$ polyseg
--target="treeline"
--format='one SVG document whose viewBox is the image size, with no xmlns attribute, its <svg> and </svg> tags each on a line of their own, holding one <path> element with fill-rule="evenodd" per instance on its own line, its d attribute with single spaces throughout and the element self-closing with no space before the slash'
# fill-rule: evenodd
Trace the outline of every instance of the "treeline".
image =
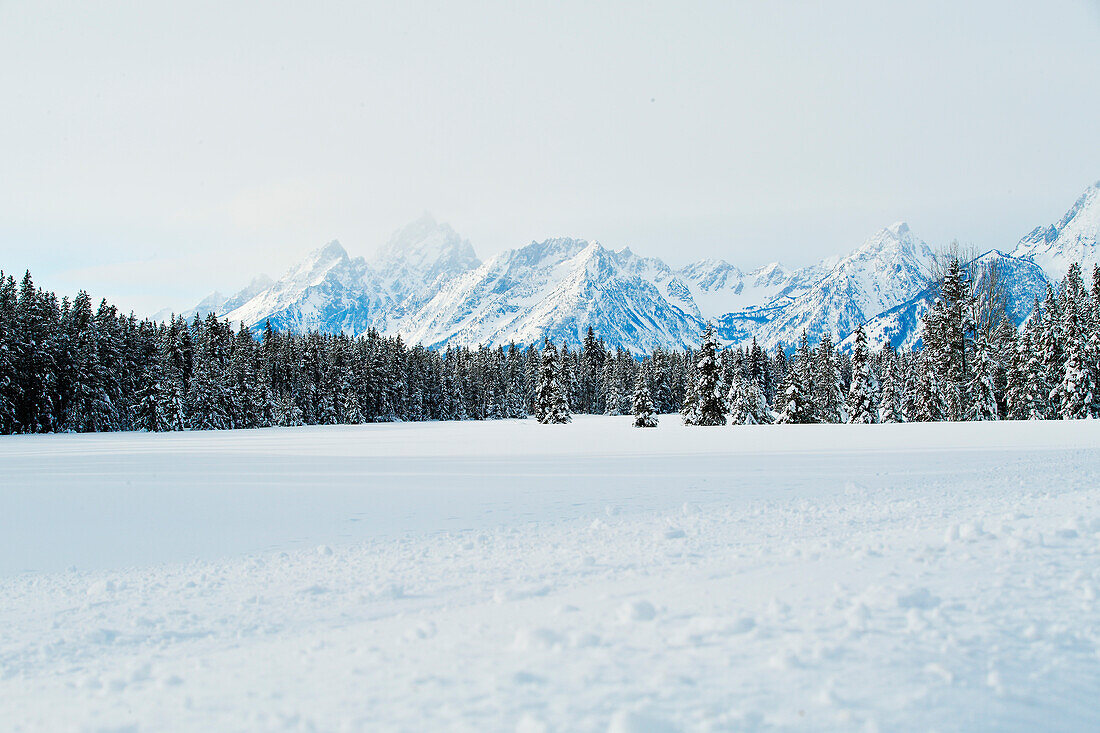
<svg viewBox="0 0 1100 733">
<path fill-rule="evenodd" d="M 19 281 L 0 272 L 0 433 L 85 432 L 125 430 L 169 431 L 399 421 L 517 418 L 536 413 L 535 395 L 543 356 L 539 348 L 514 346 L 431 350 L 372 332 L 362 336 L 275 333 L 268 329 L 257 337 L 246 329 L 235 330 L 212 315 L 190 322 L 178 317 L 166 324 L 122 314 L 104 300 L 94 307 L 85 291 L 70 300 L 36 287 L 29 272 Z M 556 350 L 555 382 L 565 386 L 566 411 L 629 413 L 630 392 L 639 363 L 625 350 L 610 350 L 591 332 L 582 351 Z M 661 411 L 678 411 L 691 367 L 690 353 L 658 351 L 649 360 L 660 366 L 653 386 Z"/>
<path fill-rule="evenodd" d="M 805 334 L 789 360 L 781 350 L 770 359 L 761 349 L 720 351 L 710 328 L 696 361 L 682 413 L 685 423 L 705 425 L 760 423 L 849 423 L 1062 419 L 1100 418 L 1100 265 L 1093 269 L 1091 295 L 1084 283 L 1079 264 L 1072 265 L 1058 289 L 1048 285 L 1044 302 L 1035 301 L 1031 315 L 1019 329 L 998 305 L 986 298 L 979 280 L 955 259 L 948 262 L 937 285 L 938 295 L 923 318 L 923 349 L 900 354 L 887 345 L 873 353 L 861 326 L 856 332 L 851 356 L 837 353 L 827 334 L 816 347 L 811 347 Z"/>
<path fill-rule="evenodd" d="M 590 329 L 580 350 L 556 345 L 429 349 L 373 332 L 360 336 L 238 331 L 212 315 L 190 322 L 178 317 L 167 323 L 138 320 L 102 300 L 95 308 L 84 291 L 71 300 L 36 287 L 28 272 L 20 282 L 0 272 L 0 433 L 81 432 L 124 430 L 169 431 L 396 421 L 490 419 L 535 416 L 546 422 L 566 422 L 570 413 L 609 414 L 645 413 L 642 424 L 654 423 L 656 413 L 680 412 L 688 424 L 933 421 L 937 420 L 1079 418 L 1100 415 L 1096 386 L 1100 381 L 1100 268 L 1094 271 L 1091 295 L 1075 265 L 1058 288 L 1051 288 L 1024 327 L 985 318 L 965 270 L 955 262 L 946 269 L 938 298 L 925 317 L 925 347 L 917 352 L 873 351 L 859 330 L 852 355 L 838 352 L 828 337 L 812 347 L 805 336 L 790 356 L 780 348 L 770 353 L 754 343 L 748 348 L 720 349 L 711 330 L 700 351 L 658 351 L 640 360 L 622 349 L 610 350 Z"/>
</svg>

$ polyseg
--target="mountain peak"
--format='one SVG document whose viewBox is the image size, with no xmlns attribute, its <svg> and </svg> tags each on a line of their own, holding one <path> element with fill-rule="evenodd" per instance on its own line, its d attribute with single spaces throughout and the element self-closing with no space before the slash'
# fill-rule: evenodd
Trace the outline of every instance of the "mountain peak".
<svg viewBox="0 0 1100 733">
<path fill-rule="evenodd" d="M 334 239 L 323 246 L 317 249 L 312 253 L 311 258 L 317 261 L 328 261 L 336 259 L 348 259 L 348 254 L 345 249 L 337 239 Z"/>
<path fill-rule="evenodd" d="M 250 291 L 258 292 L 269 287 L 274 284 L 274 280 L 266 274 L 262 273 L 261 274 L 253 278 L 245 290 Z"/>
<path fill-rule="evenodd" d="M 439 222 L 427 211 L 395 232 L 378 252 L 374 261 L 382 271 L 392 270 L 400 264 L 414 269 L 427 271 L 434 269 L 439 263 L 446 263 L 447 268 L 471 269 L 480 263 L 469 241 L 461 238 L 449 224 Z"/>
<path fill-rule="evenodd" d="M 424 211 L 420 216 L 393 232 L 382 250 L 383 256 L 395 254 L 415 246 L 433 233 L 440 229 L 451 230 L 446 224 L 440 225 L 429 212 Z"/>
<path fill-rule="evenodd" d="M 906 235 L 910 232 L 910 228 L 906 221 L 898 221 L 886 228 L 890 231 L 890 232 L 899 237 Z"/>
<path fill-rule="evenodd" d="M 1078 262 L 1087 273 L 1100 258 L 1100 181 L 1087 187 L 1074 204 L 1057 223 L 1044 227 L 1038 227 L 1023 238 L 1012 252 L 1012 256 L 1030 260 L 1041 267 L 1053 281 L 1061 280 L 1072 262 Z"/>
</svg>

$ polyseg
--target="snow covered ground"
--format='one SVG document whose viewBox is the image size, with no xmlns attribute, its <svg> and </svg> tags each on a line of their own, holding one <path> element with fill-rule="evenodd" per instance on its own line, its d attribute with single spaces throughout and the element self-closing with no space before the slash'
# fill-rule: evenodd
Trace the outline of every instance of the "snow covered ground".
<svg viewBox="0 0 1100 733">
<path fill-rule="evenodd" d="M 1098 730 L 1100 720 L 1100 422 L 685 428 L 671 416 L 653 431 L 631 429 L 629 418 L 579 418 L 570 426 L 541 426 L 529 421 L 283 429 L 222 433 L 0 437 L 0 728 L 7 730 L 420 730 L 620 731 L 800 729 L 904 730 Z"/>
</svg>

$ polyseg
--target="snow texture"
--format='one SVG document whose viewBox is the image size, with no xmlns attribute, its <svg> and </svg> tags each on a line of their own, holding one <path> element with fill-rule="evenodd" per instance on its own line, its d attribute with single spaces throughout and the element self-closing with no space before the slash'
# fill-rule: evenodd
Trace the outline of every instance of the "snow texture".
<svg viewBox="0 0 1100 733">
<path fill-rule="evenodd" d="M 544 426 L 528 421 L 400 424 L 201 433 L 11 436 L 0 439 L 5 481 L 0 500 L 0 725 L 7 730 L 409 730 L 623 731 L 804 730 L 1096 730 L 1100 725 L 1100 424 L 1093 421 L 690 428 L 671 416 L 651 431 L 634 429 L 630 417 L 578 417 L 572 425 Z"/>
</svg>

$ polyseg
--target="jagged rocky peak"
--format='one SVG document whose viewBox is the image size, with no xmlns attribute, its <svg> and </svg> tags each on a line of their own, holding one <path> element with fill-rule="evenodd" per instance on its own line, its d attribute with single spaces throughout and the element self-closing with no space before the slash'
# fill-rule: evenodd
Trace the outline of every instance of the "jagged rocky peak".
<svg viewBox="0 0 1100 733">
<path fill-rule="evenodd" d="M 1045 227 L 1038 227 L 1021 239 L 1011 254 L 1017 257 L 1028 259 L 1041 266 L 1051 280 L 1060 280 L 1073 262 L 1079 262 L 1087 273 L 1100 258 L 1100 190 L 1100 180 L 1085 190 L 1059 222 Z"/>
<path fill-rule="evenodd" d="M 697 283 L 700 288 L 707 291 L 728 287 L 736 287 L 744 277 L 745 273 L 735 266 L 723 259 L 707 258 L 686 265 L 679 271 L 680 275 Z"/>
<path fill-rule="evenodd" d="M 309 259 L 319 263 L 342 259 L 348 259 L 349 255 L 338 239 L 334 239 L 313 251 L 310 256 Z"/>
<path fill-rule="evenodd" d="M 790 271 L 775 262 L 746 272 L 722 259 L 710 257 L 674 271 L 660 259 L 641 257 L 627 248 L 611 250 L 594 241 L 558 236 L 501 252 L 482 264 L 469 244 L 450 227 L 425 214 L 397 231 L 371 261 L 350 257 L 338 241 L 322 246 L 273 284 L 260 280 L 226 302 L 248 299 L 226 317 L 254 327 L 269 318 L 277 329 L 357 333 L 373 328 L 427 345 L 532 343 L 547 335 L 573 343 L 591 324 L 608 343 L 637 352 L 696 343 L 707 320 L 715 321 L 726 344 L 748 344 L 754 338 L 768 348 L 793 344 L 805 329 L 813 343 L 827 332 L 838 341 L 859 325 L 882 314 L 875 336 L 909 343 L 916 335 L 931 249 L 902 220 L 878 230 L 847 253 Z M 1060 279 L 1069 263 L 1080 260 L 1087 269 L 1095 262 L 1100 224 L 1100 185 L 1090 186 L 1058 223 L 1032 231 L 1003 264 L 1012 269 L 1013 301 L 1030 305 L 1030 293 L 1045 283 L 1043 269 L 1051 280 Z M 207 300 L 206 306 L 225 299 L 220 294 Z"/>
<path fill-rule="evenodd" d="M 780 282 L 789 277 L 790 273 L 783 265 L 778 262 L 773 262 L 755 269 L 749 273 L 756 284 L 765 285 Z"/>
<path fill-rule="evenodd" d="M 243 293 L 250 292 L 253 293 L 258 293 L 274 284 L 274 280 L 266 274 L 261 273 L 261 274 L 253 278 L 245 289 L 240 292 Z"/>
<path fill-rule="evenodd" d="M 430 213 L 426 212 L 419 217 L 392 234 L 387 242 L 378 252 L 373 261 L 381 272 L 396 270 L 425 273 L 444 270 L 455 271 L 465 271 L 478 266 L 480 262 L 470 242 L 462 238 L 449 224 L 437 222 Z"/>
<path fill-rule="evenodd" d="M 931 249 L 921 240 L 914 236 L 908 224 L 903 221 L 899 221 L 880 230 L 864 241 L 854 254 L 862 254 L 875 256 L 898 253 L 923 259 L 931 255 Z"/>
<path fill-rule="evenodd" d="M 317 284 L 326 278 L 330 272 L 336 269 L 343 269 L 350 264 L 352 260 L 345 249 L 338 240 L 335 239 L 309 253 L 302 261 L 288 270 L 277 282 L 273 283 L 271 287 L 284 289 L 288 286 L 293 287 L 299 287 L 309 284 Z"/>
<path fill-rule="evenodd" d="M 496 258 L 507 260 L 512 264 L 531 267 L 547 264 L 555 264 L 570 258 L 591 245 L 587 240 L 564 237 L 556 237 L 540 241 L 532 241 L 524 247 L 502 253 Z"/>
</svg>

